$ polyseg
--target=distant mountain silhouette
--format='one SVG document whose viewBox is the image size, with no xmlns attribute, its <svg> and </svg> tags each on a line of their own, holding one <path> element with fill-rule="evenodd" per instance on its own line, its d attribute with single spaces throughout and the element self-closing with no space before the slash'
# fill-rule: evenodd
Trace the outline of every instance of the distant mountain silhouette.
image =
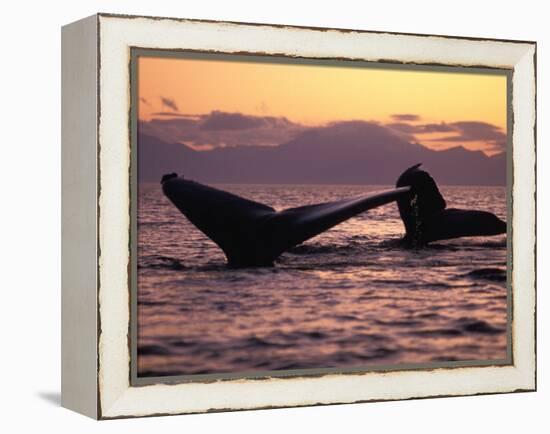
<svg viewBox="0 0 550 434">
<path fill-rule="evenodd" d="M 386 127 L 371 122 L 349 121 L 307 130 L 292 140 L 279 146 L 243 146 L 220 148 L 209 151 L 196 151 L 183 144 L 169 144 L 151 136 L 139 134 L 138 168 L 139 180 L 158 182 L 165 173 L 176 172 L 188 178 L 207 183 L 281 183 L 304 184 L 394 184 L 398 175 L 406 168 L 420 161 L 440 184 L 479 185 L 504 185 L 506 181 L 506 157 L 504 153 L 489 157 L 480 151 L 471 151 L 459 146 L 441 151 L 435 151 L 417 143 L 413 143 Z"/>
</svg>

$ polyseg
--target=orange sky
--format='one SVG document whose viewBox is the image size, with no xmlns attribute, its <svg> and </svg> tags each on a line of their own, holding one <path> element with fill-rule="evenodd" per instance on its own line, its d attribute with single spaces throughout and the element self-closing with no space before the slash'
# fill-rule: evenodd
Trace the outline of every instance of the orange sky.
<svg viewBox="0 0 550 434">
<path fill-rule="evenodd" d="M 202 115 L 215 111 L 238 112 L 247 115 L 285 117 L 296 123 L 314 126 L 336 121 L 351 120 L 377 121 L 383 123 L 396 122 L 392 114 L 414 114 L 421 117 L 415 123 L 430 123 L 472 121 L 489 123 L 506 132 L 507 101 L 506 76 L 475 73 L 458 73 L 385 69 L 375 68 L 285 64 L 219 60 L 160 58 L 140 56 L 138 68 L 139 119 L 145 121 L 153 119 L 156 112 L 169 112 Z M 421 143 L 436 150 L 460 144 L 470 149 L 479 149 L 491 154 L 485 141 L 471 140 L 467 143 L 437 141 L 441 134 L 426 134 L 416 136 Z M 173 104 L 163 104 L 162 97 L 171 100 Z"/>
</svg>

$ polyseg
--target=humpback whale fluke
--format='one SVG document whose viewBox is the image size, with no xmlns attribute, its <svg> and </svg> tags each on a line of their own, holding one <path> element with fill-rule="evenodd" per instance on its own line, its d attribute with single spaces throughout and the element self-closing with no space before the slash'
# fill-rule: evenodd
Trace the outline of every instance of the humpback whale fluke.
<svg viewBox="0 0 550 434">
<path fill-rule="evenodd" d="M 423 245 L 433 241 L 472 236 L 486 236 L 502 234 L 506 232 L 506 223 L 490 212 L 473 210 L 447 209 L 445 200 L 441 194 L 434 180 L 426 171 L 419 169 L 421 163 L 413 166 L 403 172 L 396 183 L 397 187 L 411 186 L 411 190 L 408 194 L 401 196 L 397 201 L 399 212 L 404 224 L 406 232 L 404 240 L 406 244 L 414 246 Z"/>
<path fill-rule="evenodd" d="M 267 205 L 243 198 L 231 193 L 178 177 L 176 173 L 163 176 L 161 183 L 164 194 L 187 218 L 193 224 L 219 246 L 225 254 L 230 266 L 235 267 L 265 266 L 272 265 L 275 259 L 285 251 L 337 225 L 354 216 L 373 208 L 392 202 L 409 193 L 410 187 L 406 186 L 379 193 L 331 202 L 305 206 L 278 211 Z"/>
</svg>

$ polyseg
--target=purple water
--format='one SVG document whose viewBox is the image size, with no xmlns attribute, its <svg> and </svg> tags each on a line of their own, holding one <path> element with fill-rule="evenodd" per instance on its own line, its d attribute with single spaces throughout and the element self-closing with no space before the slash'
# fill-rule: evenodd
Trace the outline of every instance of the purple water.
<svg viewBox="0 0 550 434">
<path fill-rule="evenodd" d="M 282 255 L 274 267 L 236 270 L 226 268 L 224 255 L 219 248 L 189 222 L 163 195 L 159 184 L 141 183 L 139 187 L 138 224 L 138 376 L 156 376 L 281 370 L 309 368 L 338 368 L 450 361 L 506 359 L 507 339 L 506 236 L 467 238 L 435 243 L 429 247 L 417 250 L 403 250 L 396 242 L 404 233 L 395 204 L 390 204 L 353 218 Z M 222 185 L 218 187 L 279 209 L 334 200 L 389 188 L 384 186 Z M 444 187 L 440 189 L 450 207 L 488 210 L 506 220 L 505 187 Z"/>
</svg>

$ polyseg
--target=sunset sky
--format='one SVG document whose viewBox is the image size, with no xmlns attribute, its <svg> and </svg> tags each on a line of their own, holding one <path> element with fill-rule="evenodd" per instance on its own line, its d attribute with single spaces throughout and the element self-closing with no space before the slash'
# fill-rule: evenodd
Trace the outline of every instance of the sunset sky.
<svg viewBox="0 0 550 434">
<path fill-rule="evenodd" d="M 433 149 L 443 149 L 460 145 L 472 150 L 481 150 L 490 155 L 503 151 L 506 140 L 507 106 L 506 78 L 505 74 L 458 73 L 361 67 L 268 63 L 223 60 L 216 56 L 213 60 L 142 57 L 138 61 L 139 120 L 141 124 L 147 124 L 165 140 L 185 143 L 197 149 L 207 150 L 220 146 L 251 145 L 279 145 L 306 129 L 349 120 L 377 122 L 408 138 Z"/>
</svg>

